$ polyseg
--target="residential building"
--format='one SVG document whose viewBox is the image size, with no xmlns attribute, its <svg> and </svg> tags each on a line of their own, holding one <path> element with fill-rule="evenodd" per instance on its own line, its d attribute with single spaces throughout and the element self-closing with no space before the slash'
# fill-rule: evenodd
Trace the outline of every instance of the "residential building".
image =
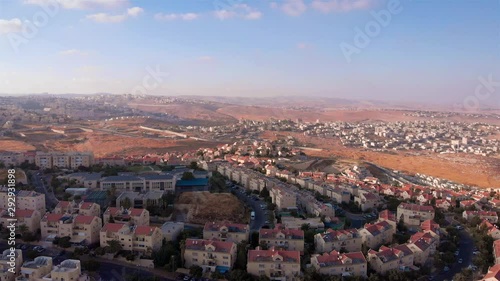
<svg viewBox="0 0 500 281">
<path fill-rule="evenodd" d="M 413 265 L 414 259 L 414 255 L 411 249 L 405 244 L 399 245 L 392 248 L 382 246 L 379 251 L 369 250 L 367 256 L 368 261 L 370 264 L 372 269 L 376 271 L 377 273 L 384 274 L 391 270 L 403 270 L 415 268 Z"/>
<path fill-rule="evenodd" d="M 43 280 L 54 281 L 89 281 L 91 280 L 89 276 L 85 274 L 82 274 L 81 269 L 81 265 L 80 260 L 68 259 L 61 262 L 60 264 L 53 267 L 50 273 L 50 276 L 46 276 Z"/>
<path fill-rule="evenodd" d="M 496 212 L 490 211 L 464 211 L 463 214 L 463 218 L 467 220 L 471 220 L 474 217 L 478 217 L 482 220 L 487 220 L 491 223 L 497 223 L 498 221 L 498 216 Z"/>
<path fill-rule="evenodd" d="M 216 272 L 214 271 L 226 272 L 232 269 L 237 256 L 237 246 L 234 242 L 213 240 L 197 239 L 186 239 L 184 255 L 185 267 L 189 268 L 194 265 L 202 267 L 204 272 Z"/>
<path fill-rule="evenodd" d="M 489 268 L 487 274 L 479 281 L 500 281 L 500 264 L 496 264 Z"/>
<path fill-rule="evenodd" d="M 371 192 L 365 191 L 360 191 L 357 196 L 354 197 L 354 202 L 357 203 L 363 212 L 370 210 L 374 210 L 378 208 L 378 207 L 381 203 L 381 199 L 378 195 Z"/>
<path fill-rule="evenodd" d="M 396 214 L 395 214 L 386 209 L 380 212 L 379 215 L 378 221 L 385 221 L 392 225 L 394 228 L 395 230 L 397 227 Z"/>
<path fill-rule="evenodd" d="M 164 238 L 168 241 L 176 241 L 181 232 L 184 230 L 184 223 L 180 222 L 165 222 L 161 227 L 160 229 L 162 232 Z"/>
<path fill-rule="evenodd" d="M 40 223 L 41 217 L 40 213 L 36 210 L 16 210 L 15 215 L 16 220 L 17 218 L 16 227 L 19 232 L 20 227 L 24 225 L 27 231 L 34 234 L 40 229 Z M 10 216 L 10 212 L 7 210 L 0 210 L 0 225 L 7 226 L 10 224 L 10 219 L 14 219 Z"/>
<path fill-rule="evenodd" d="M 281 186 L 275 186 L 270 190 L 270 194 L 272 201 L 272 203 L 276 204 L 276 205 L 279 210 L 292 208 L 296 208 L 297 206 L 296 198 L 296 194 L 292 191 L 285 188 Z"/>
<path fill-rule="evenodd" d="M 401 203 L 397 209 L 397 216 L 396 218 L 398 222 L 402 220 L 406 225 L 413 226 L 418 226 L 422 222 L 430 219 L 434 219 L 435 213 L 433 206 L 424 206 L 416 204 L 405 203 Z"/>
<path fill-rule="evenodd" d="M 37 151 L 35 157 L 35 164 L 42 169 L 53 168 L 53 167 L 64 168 L 76 169 L 81 166 L 89 167 L 94 164 L 94 155 L 90 152 L 70 152 L 66 153 L 52 152 L 43 152 Z"/>
<path fill-rule="evenodd" d="M 102 227 L 102 219 L 96 216 L 74 215 L 52 214 L 48 213 L 41 219 L 41 233 L 42 239 L 52 240 L 56 237 L 65 237 L 67 236 L 71 238 L 70 243 L 87 245 L 99 242 L 99 232 Z"/>
<path fill-rule="evenodd" d="M 249 225 L 232 223 L 228 222 L 213 222 L 211 223 L 207 222 L 204 227 L 203 232 L 203 239 L 207 240 L 211 239 L 215 239 L 223 241 L 228 241 L 233 242 L 238 244 L 243 241 L 249 241 L 249 237 L 250 229 Z"/>
<path fill-rule="evenodd" d="M 382 222 L 377 222 L 373 224 L 365 224 L 364 228 L 360 229 L 359 232 L 362 238 L 363 243 L 370 249 L 376 249 L 382 245 L 385 244 L 391 243 L 396 230 L 391 224 L 385 221 L 380 221 Z"/>
<path fill-rule="evenodd" d="M 145 252 L 156 251 L 160 249 L 164 237 L 161 230 L 157 227 L 142 225 L 130 225 L 119 223 L 106 223 L 100 231 L 100 246 L 104 247 L 108 246 L 110 241 L 115 240 L 119 242 L 124 250 L 139 252 Z"/>
<path fill-rule="evenodd" d="M 487 234 L 493 238 L 494 240 L 500 239 L 500 229 L 495 225 L 491 223 L 487 220 L 483 220 L 483 221 L 478 227 L 486 229 Z"/>
<path fill-rule="evenodd" d="M 316 234 L 314 237 L 315 248 L 317 252 L 322 253 L 326 252 L 330 252 L 333 250 L 346 252 L 354 252 L 361 251 L 362 247 L 362 238 L 357 229 L 336 230 L 328 229 L 325 232 Z"/>
<path fill-rule="evenodd" d="M 23 264 L 21 268 L 21 274 L 16 279 L 16 281 L 33 281 L 44 280 L 44 277 L 48 275 L 52 271 L 53 262 L 52 257 L 44 256 L 38 256 L 32 261 L 28 261 Z"/>
<path fill-rule="evenodd" d="M 5 249 L 0 256 L 0 281 L 14 281 L 16 276 L 20 273 L 21 266 L 23 262 L 23 255 L 21 250 L 17 249 L 13 252 L 9 249 Z"/>
<path fill-rule="evenodd" d="M 82 202 L 68 201 L 59 201 L 59 202 L 54 209 L 52 213 L 59 214 L 78 214 L 88 216 L 95 216 L 100 217 L 101 213 L 101 210 L 99 205 L 95 203 L 90 202 L 86 202 L 80 201 Z"/>
<path fill-rule="evenodd" d="M 151 175 L 131 176 L 127 175 L 119 176 L 114 176 L 106 177 L 101 179 L 100 184 L 102 190 L 115 189 L 122 191 L 147 192 L 150 191 L 161 191 L 175 193 L 175 188 L 176 178 L 170 174 L 157 174 L 155 175 Z"/>
<path fill-rule="evenodd" d="M 493 243 L 493 255 L 495 259 L 495 264 L 500 264 L 500 240 L 495 240 Z"/>
<path fill-rule="evenodd" d="M 262 250 L 258 248 L 257 249 L 248 251 L 247 266 L 247 272 L 252 275 L 257 276 L 266 276 L 272 280 L 289 281 L 299 280 L 300 270 L 300 251 L 295 251 L 279 250 L 273 247 L 268 250 Z"/>
<path fill-rule="evenodd" d="M 103 219 L 104 223 L 112 222 L 117 223 L 125 223 L 133 225 L 149 225 L 150 219 L 149 211 L 145 209 L 138 209 L 134 208 L 128 209 L 122 208 L 108 207 L 103 214 Z"/>
<path fill-rule="evenodd" d="M 362 252 L 357 251 L 357 252 L 340 253 L 334 250 L 329 253 L 317 254 L 312 255 L 311 260 L 311 265 L 315 268 L 318 273 L 326 275 L 356 276 L 367 277 L 367 261 L 364 256 Z"/>
<path fill-rule="evenodd" d="M 286 250 L 304 252 L 304 231 L 297 229 L 293 229 L 287 228 L 281 225 L 277 225 L 274 229 L 259 229 L 259 243 L 263 243 L 267 245 L 268 248 L 273 247 Z"/>
<path fill-rule="evenodd" d="M 428 258 L 434 254 L 439 243 L 439 240 L 435 237 L 428 233 L 420 232 L 416 232 L 418 233 L 413 234 L 410 239 L 407 245 L 412 251 L 414 254 L 414 263 L 416 264 L 423 265 L 427 262 Z"/>
<path fill-rule="evenodd" d="M 35 191 L 17 190 L 14 195 L 16 200 L 16 210 L 37 210 L 41 214 L 45 214 L 46 210 L 45 194 L 39 193 Z M 0 209 L 9 209 L 9 201 L 12 196 L 9 191 L 8 193 L 8 188 L 4 186 L 5 187 L 0 187 Z"/>
<path fill-rule="evenodd" d="M 131 203 L 131 207 L 140 209 L 145 208 L 152 206 L 159 206 L 162 202 L 162 197 L 167 193 L 164 191 L 153 191 L 143 192 L 125 191 L 120 193 L 116 200 L 116 207 L 119 208 L 123 206 L 127 201 Z"/>
</svg>

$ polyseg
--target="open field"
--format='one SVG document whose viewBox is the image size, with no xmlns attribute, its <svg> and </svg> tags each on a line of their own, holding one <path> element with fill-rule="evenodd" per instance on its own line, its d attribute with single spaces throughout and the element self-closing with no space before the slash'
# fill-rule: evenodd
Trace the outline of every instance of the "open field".
<svg viewBox="0 0 500 281">
<path fill-rule="evenodd" d="M 456 182 L 485 188 L 492 187 L 500 187 L 500 158 L 488 157 L 466 154 L 430 154 L 414 155 L 404 152 L 394 152 L 394 154 L 370 151 L 359 148 L 344 147 L 337 139 L 326 139 L 314 137 L 306 137 L 298 133 L 289 133 L 303 143 L 307 143 L 317 148 L 322 148 L 324 151 L 307 151 L 306 154 L 312 156 L 323 157 L 327 156 L 366 161 L 395 170 L 403 171 L 410 174 L 419 173 L 451 180 Z M 271 139 L 275 137 L 273 132 L 266 132 L 261 136 Z"/>
<path fill-rule="evenodd" d="M 186 222 L 198 224 L 204 224 L 208 222 L 227 220 L 232 222 L 241 223 L 247 223 L 246 218 L 245 208 L 235 196 L 229 193 L 192 192 L 187 192 L 181 194 L 174 206 L 175 206 L 175 212 L 181 212 L 186 219 Z"/>
<path fill-rule="evenodd" d="M 26 142 L 16 140 L 8 139 L 0 139 L 0 151 L 5 151 L 20 152 L 32 150 L 33 150 L 37 149 L 32 145 Z"/>
<path fill-rule="evenodd" d="M 144 155 L 150 153 L 164 153 L 170 151 L 186 151 L 195 150 L 201 147 L 211 147 L 218 143 L 197 141 L 189 139 L 176 140 L 138 137 L 132 137 L 128 136 L 103 133 L 85 133 L 85 139 L 81 142 L 55 141 L 49 141 L 44 143 L 44 147 L 48 150 L 63 151 L 93 151 L 96 157 L 100 157 L 114 155 L 128 155 L 132 154 L 139 155 Z"/>
</svg>

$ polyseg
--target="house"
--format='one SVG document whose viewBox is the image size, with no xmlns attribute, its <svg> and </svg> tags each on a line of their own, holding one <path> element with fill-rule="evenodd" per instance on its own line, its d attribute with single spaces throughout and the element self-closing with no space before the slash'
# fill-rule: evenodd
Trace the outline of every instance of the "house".
<svg viewBox="0 0 500 281">
<path fill-rule="evenodd" d="M 267 245 L 267 247 L 274 247 L 286 250 L 304 252 L 304 231 L 297 229 L 293 229 L 287 228 L 281 225 L 277 225 L 274 229 L 259 229 L 259 243 L 263 243 Z"/>
<path fill-rule="evenodd" d="M 370 210 L 378 209 L 377 208 L 381 202 L 380 198 L 378 195 L 371 192 L 365 191 L 360 191 L 357 196 L 354 197 L 354 202 L 358 204 L 363 212 Z"/>
<path fill-rule="evenodd" d="M 102 222 L 101 218 L 94 216 L 74 215 L 52 214 L 47 212 L 42 219 L 40 224 L 41 228 L 41 233 L 42 239 L 52 240 L 56 237 L 71 237 L 70 242 L 76 244 L 88 245 L 99 242 L 99 232 L 102 227 Z"/>
<path fill-rule="evenodd" d="M 133 208 L 137 208 L 139 209 L 146 208 L 152 206 L 159 206 L 162 202 L 163 196 L 167 193 L 164 191 L 153 191 L 143 192 L 125 191 L 120 193 L 116 200 L 116 207 L 118 208 L 129 205 Z"/>
<path fill-rule="evenodd" d="M 362 252 L 350 252 L 342 254 L 334 250 L 329 253 L 317 254 L 311 255 L 311 265 L 315 268 L 318 273 L 326 275 L 356 276 L 367 277 L 367 261 L 364 256 Z"/>
<path fill-rule="evenodd" d="M 464 201 L 460 201 L 459 206 L 462 208 L 467 209 L 473 207 L 475 205 L 476 201 L 472 200 L 462 200 Z"/>
<path fill-rule="evenodd" d="M 405 270 L 408 268 L 414 268 L 413 264 L 414 260 L 414 255 L 411 249 L 407 245 L 403 244 L 404 245 L 399 245 L 392 248 L 382 246 L 379 251 L 369 250 L 367 256 L 368 261 L 370 264 L 372 269 L 378 273 L 383 274 L 391 270 Z"/>
<path fill-rule="evenodd" d="M 437 239 L 439 243 L 441 233 L 439 224 L 436 223 L 432 220 L 427 220 L 423 222 L 422 222 L 420 226 L 421 231 L 430 234 Z"/>
<path fill-rule="evenodd" d="M 16 202 L 16 210 L 37 210 L 41 214 L 45 214 L 46 210 L 45 194 L 36 192 L 37 191 L 18 190 L 14 193 L 10 192 L 6 186 L 0 186 L 0 209 L 6 210 L 12 207 L 9 203 L 13 199 L 8 199 L 15 196 Z"/>
<path fill-rule="evenodd" d="M 35 157 L 35 164 L 42 169 L 53 168 L 53 167 L 75 169 L 79 168 L 80 166 L 89 167 L 94 164 L 94 158 L 93 153 L 89 152 L 70 152 L 66 153 L 52 152 L 45 152 L 37 151 Z"/>
<path fill-rule="evenodd" d="M 247 266 L 247 271 L 248 273 L 257 277 L 262 275 L 266 276 L 272 280 L 289 281 L 299 280 L 300 270 L 300 251 L 279 250 L 273 247 L 268 250 L 262 250 L 258 247 L 257 249 L 248 251 Z"/>
<path fill-rule="evenodd" d="M 317 252 L 322 253 L 326 252 L 330 252 L 333 250 L 346 252 L 354 252 L 361 251 L 362 247 L 362 238 L 359 233 L 357 229 L 336 230 L 328 229 L 325 232 L 316 234 L 314 237 L 315 248 Z"/>
<path fill-rule="evenodd" d="M 125 223 L 135 225 L 149 225 L 150 219 L 149 211 L 145 209 L 130 208 L 130 209 L 110 207 L 109 206 L 103 214 L 104 223 L 112 222 L 119 223 Z"/>
<path fill-rule="evenodd" d="M 495 240 L 493 243 L 493 255 L 495 259 L 495 264 L 500 264 L 500 240 Z"/>
<path fill-rule="evenodd" d="M 16 277 L 20 272 L 23 261 L 23 255 L 21 250 L 17 249 L 12 253 L 10 249 L 6 249 L 0 256 L 0 281 L 14 281 Z"/>
<path fill-rule="evenodd" d="M 380 212 L 379 211 L 379 216 L 378 221 L 385 221 L 392 225 L 394 228 L 395 230 L 397 227 L 396 214 L 395 214 L 387 209 Z"/>
<path fill-rule="evenodd" d="M 184 255 L 185 267 L 189 268 L 194 265 L 202 267 L 204 272 L 213 272 L 217 271 L 222 272 L 226 272 L 232 269 L 236 259 L 237 250 L 237 246 L 234 242 L 199 239 L 186 239 Z"/>
<path fill-rule="evenodd" d="M 80 260 L 68 259 L 63 261 L 58 265 L 54 266 L 51 271 L 49 276 L 44 276 L 43 280 L 54 281 L 59 281 L 59 280 L 63 281 L 67 280 L 76 281 L 89 281 L 92 279 L 87 275 L 82 273 L 81 264 Z"/>
<path fill-rule="evenodd" d="M 100 231 L 100 246 L 105 247 L 109 245 L 109 242 L 114 240 L 119 242 L 124 250 L 139 252 L 147 252 L 156 251 L 160 249 L 164 237 L 161 230 L 157 227 L 142 225 L 130 225 L 119 223 L 106 223 Z"/>
<path fill-rule="evenodd" d="M 176 241 L 178 237 L 184 229 L 184 223 L 180 222 L 171 222 L 167 221 L 162 225 L 160 229 L 162 233 L 164 238 L 168 241 Z"/>
<path fill-rule="evenodd" d="M 487 220 L 483 220 L 481 224 L 477 227 L 486 229 L 488 235 L 495 239 L 495 240 L 500 239 L 500 229 L 495 225 L 491 223 Z"/>
<path fill-rule="evenodd" d="M 19 232 L 21 226 L 25 226 L 27 231 L 35 235 L 40 228 L 41 214 L 36 210 L 17 210 L 15 213 L 15 217 L 17 220 L 16 227 Z M 10 221 L 12 218 L 8 210 L 0 210 L 0 225 L 6 227 L 10 225 Z"/>
<path fill-rule="evenodd" d="M 448 200 L 442 199 L 437 199 L 435 204 L 436 208 L 438 208 L 442 210 L 448 210 L 452 205 Z"/>
<path fill-rule="evenodd" d="M 405 203 L 401 203 L 397 209 L 397 216 L 396 218 L 398 222 L 403 221 L 405 225 L 413 226 L 417 226 L 421 224 L 424 220 L 434 219 L 435 213 L 433 206 L 424 206 L 415 204 Z"/>
<path fill-rule="evenodd" d="M 292 191 L 285 188 L 281 186 L 275 186 L 270 190 L 270 194 L 272 201 L 272 203 L 276 204 L 276 205 L 279 210 L 292 208 L 296 208 L 297 206 L 296 198 L 296 194 Z"/>
<path fill-rule="evenodd" d="M 52 257 L 44 256 L 38 256 L 32 261 L 26 261 L 21 267 L 20 277 L 19 275 L 16 279 L 16 281 L 29 281 L 44 280 L 44 277 L 50 274 L 52 270 L 53 264 Z"/>
<path fill-rule="evenodd" d="M 364 228 L 360 229 L 359 232 L 362 238 L 362 242 L 370 249 L 375 249 L 384 244 L 391 243 L 396 230 L 391 224 L 385 221 L 380 221 L 382 222 L 377 222 L 373 224 L 365 224 Z"/>
<path fill-rule="evenodd" d="M 497 223 L 498 221 L 498 216 L 496 212 L 490 211 L 464 211 L 463 214 L 463 218 L 469 221 L 470 220 L 475 217 L 479 217 L 482 220 L 487 220 L 491 223 Z"/>
<path fill-rule="evenodd" d="M 497 264 L 489 268 L 487 274 L 479 281 L 500 281 L 500 264 Z"/>
<path fill-rule="evenodd" d="M 88 216 L 100 216 L 101 212 L 100 205 L 90 202 L 84 202 L 82 201 L 78 203 L 74 201 L 59 201 L 52 213 L 59 214 L 78 214 Z"/>
<path fill-rule="evenodd" d="M 411 249 L 414 254 L 414 263 L 416 264 L 423 265 L 427 262 L 428 258 L 434 254 L 439 243 L 438 239 L 429 233 L 421 232 L 417 232 L 411 236 L 407 246 Z"/>
<path fill-rule="evenodd" d="M 203 239 L 207 240 L 211 239 L 215 239 L 223 241 L 230 241 L 238 244 L 243 241 L 249 241 L 249 237 L 250 229 L 249 225 L 243 224 L 239 224 L 227 222 L 213 222 L 211 223 L 207 222 L 204 227 L 203 232 Z"/>
</svg>

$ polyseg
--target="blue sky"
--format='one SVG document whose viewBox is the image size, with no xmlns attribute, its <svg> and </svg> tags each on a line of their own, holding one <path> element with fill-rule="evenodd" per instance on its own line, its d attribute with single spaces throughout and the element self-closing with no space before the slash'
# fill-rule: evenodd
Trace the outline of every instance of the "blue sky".
<svg viewBox="0 0 500 281">
<path fill-rule="evenodd" d="M 479 77 L 493 76 L 493 81 L 500 81 L 500 2 L 492 0 L 293 0 L 270 1 L 218 0 L 158 0 L 144 1 L 122 0 L 0 0 L 0 93 L 16 94 L 47 92 L 54 93 L 136 92 L 140 88 L 152 94 L 179 95 L 221 95 L 244 96 L 311 95 L 364 99 L 437 102 L 459 102 L 475 93 Z M 150 69 L 170 74 L 145 85 Z M 378 21 L 374 14 L 390 15 L 387 22 Z M 366 45 L 355 40 L 360 37 L 369 38 Z M 500 101 L 500 89 L 492 94 Z M 347 56 L 345 45 L 352 52 Z"/>
</svg>

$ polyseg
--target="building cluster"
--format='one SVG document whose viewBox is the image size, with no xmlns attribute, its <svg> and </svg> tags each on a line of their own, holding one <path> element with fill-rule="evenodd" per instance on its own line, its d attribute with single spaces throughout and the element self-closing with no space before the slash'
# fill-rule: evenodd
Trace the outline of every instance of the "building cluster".
<svg viewBox="0 0 500 281">
<path fill-rule="evenodd" d="M 45 256 L 39 256 L 34 259 L 35 260 L 23 262 L 23 254 L 21 250 L 15 250 L 14 266 L 11 265 L 12 260 L 11 256 L 12 254 L 10 250 L 5 250 L 0 256 L 0 280 L 5 281 L 32 281 L 36 280 L 53 281 L 63 281 L 67 280 L 78 281 L 89 281 L 93 279 L 88 275 L 82 272 L 82 269 L 80 260 L 70 259 L 65 260 L 57 265 L 53 264 L 53 257 Z"/>
</svg>

